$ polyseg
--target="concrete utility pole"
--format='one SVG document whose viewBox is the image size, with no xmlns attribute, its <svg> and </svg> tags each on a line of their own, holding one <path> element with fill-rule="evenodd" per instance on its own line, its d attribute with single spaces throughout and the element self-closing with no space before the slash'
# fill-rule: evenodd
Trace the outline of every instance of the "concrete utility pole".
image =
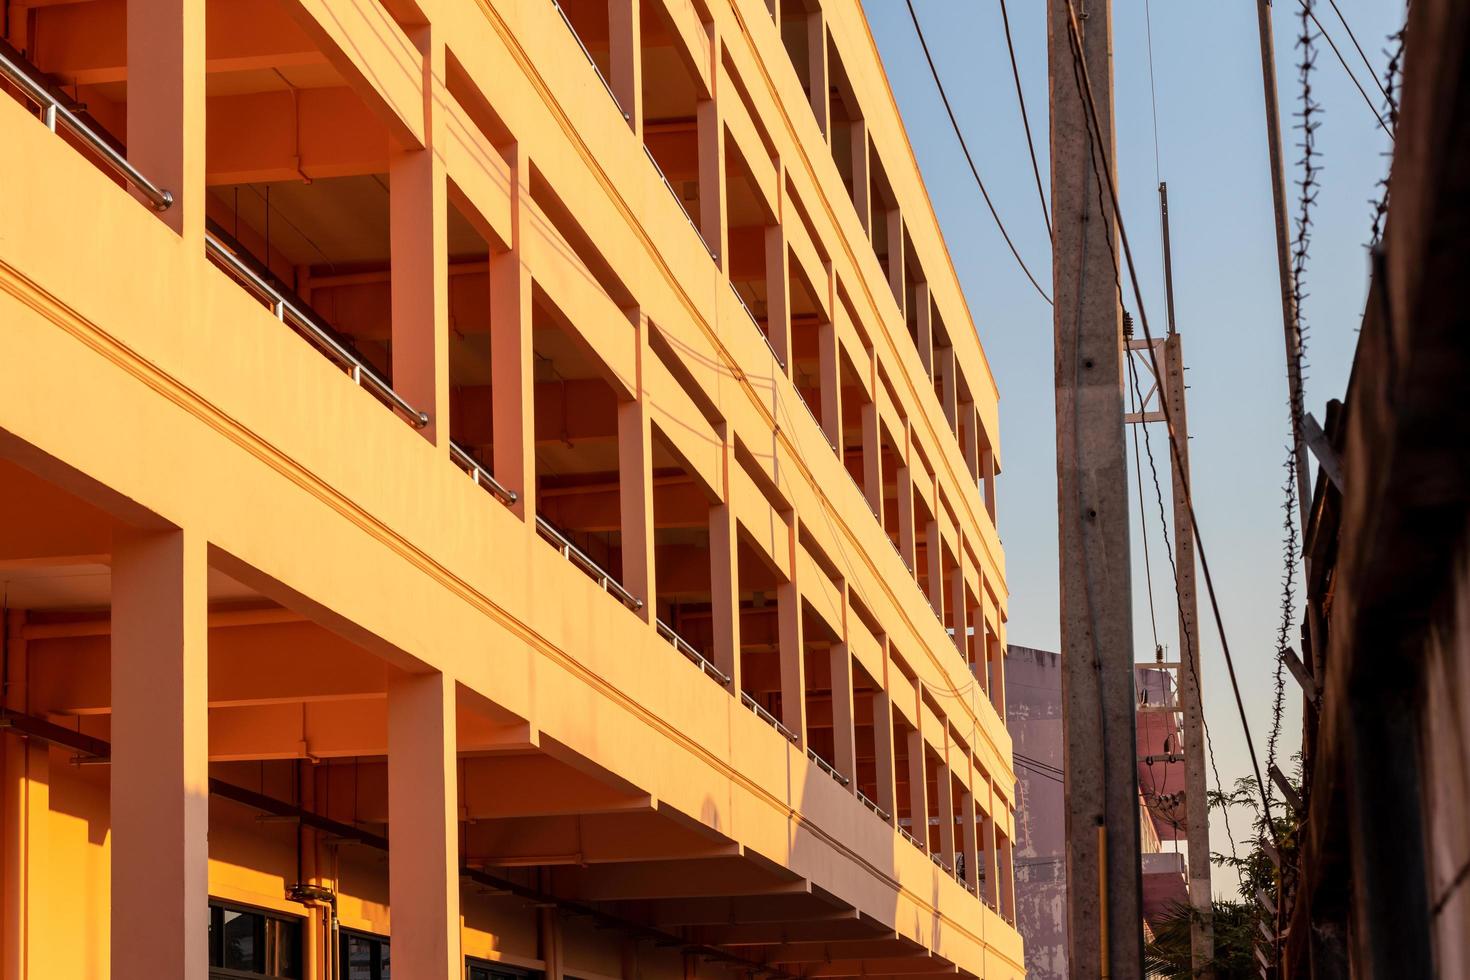
<svg viewBox="0 0 1470 980">
<path fill-rule="evenodd" d="M 1171 432 L 1180 449 L 1176 460 L 1168 447 L 1164 450 L 1170 462 L 1178 616 L 1178 661 L 1139 662 L 1139 667 L 1174 670 L 1182 707 L 1183 760 L 1185 765 L 1186 836 L 1189 858 L 1189 898 L 1196 915 L 1191 925 L 1191 958 L 1194 977 L 1213 978 L 1214 941 L 1208 811 L 1195 574 L 1195 541 L 1189 509 L 1189 447 L 1181 336 L 1177 331 L 1174 312 L 1167 190 L 1163 182 L 1159 188 L 1166 294 L 1167 330 L 1164 338 L 1155 338 L 1151 352 L 1146 338 L 1129 339 L 1128 346 L 1135 368 L 1146 370 L 1154 382 L 1145 392 L 1143 383 L 1138 385 L 1144 403 L 1124 418 L 1128 424 L 1172 423 Z M 1154 377 L 1155 364 L 1164 373 L 1162 378 Z M 1154 396 L 1164 403 L 1151 409 Z"/>
<path fill-rule="evenodd" d="M 1295 281 L 1291 261 L 1291 231 L 1288 217 L 1271 14 L 1271 0 L 1257 0 L 1258 22 L 1265 114 L 1273 196 L 1273 211 L 1277 245 L 1279 282 L 1283 315 L 1289 395 L 1293 411 L 1293 447 L 1300 527 L 1305 528 L 1310 517 L 1311 489 L 1305 435 L 1295 423 L 1303 407 L 1303 391 L 1301 374 L 1301 338 L 1298 331 Z"/>
<path fill-rule="evenodd" d="M 1062 665 L 1064 690 L 1069 967 L 1072 978 L 1137 978 L 1142 976 L 1141 894 L 1128 498 L 1123 418 L 1124 350 L 1114 260 L 1119 245 L 1101 160 L 1114 158 L 1110 0 L 1047 0 L 1053 227 L 1053 267 Z M 1098 139 L 1093 138 L 1079 58 L 1083 59 L 1097 99 Z"/>
</svg>

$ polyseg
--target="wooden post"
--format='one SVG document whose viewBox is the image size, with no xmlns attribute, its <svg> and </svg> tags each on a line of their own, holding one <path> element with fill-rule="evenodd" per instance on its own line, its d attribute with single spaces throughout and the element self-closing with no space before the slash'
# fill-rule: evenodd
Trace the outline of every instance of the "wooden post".
<svg viewBox="0 0 1470 980">
<path fill-rule="evenodd" d="M 1135 725 L 1128 494 L 1123 417 L 1123 377 L 1121 316 L 1111 256 L 1117 252 L 1115 223 L 1095 160 L 1114 158 L 1110 0 L 1089 0 L 1087 18 L 1076 20 L 1080 51 L 1073 47 L 1074 0 L 1049 0 L 1049 53 L 1054 247 L 1053 274 L 1062 664 L 1064 672 L 1064 767 L 1066 772 L 1069 971 L 1072 978 L 1142 977 L 1141 882 Z M 1094 139 L 1077 59 L 1081 57 L 1099 101 L 1095 112 L 1103 131 Z"/>
</svg>

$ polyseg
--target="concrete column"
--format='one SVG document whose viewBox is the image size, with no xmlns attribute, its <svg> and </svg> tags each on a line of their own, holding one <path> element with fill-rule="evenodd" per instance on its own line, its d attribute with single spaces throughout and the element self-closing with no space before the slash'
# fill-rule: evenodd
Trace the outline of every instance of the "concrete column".
<svg viewBox="0 0 1470 980">
<path fill-rule="evenodd" d="M 555 908 L 541 908 L 537 911 L 538 930 L 540 934 L 540 951 L 544 966 L 543 973 L 544 980 L 564 980 L 564 970 L 565 962 L 561 921 Z M 457 972 L 446 975 L 451 977 L 459 975 Z"/>
<path fill-rule="evenodd" d="M 111 691 L 111 976 L 116 980 L 152 980 L 159 977 L 204 980 L 208 972 L 208 719 L 207 552 L 205 539 L 193 531 L 136 532 L 129 530 L 114 533 L 112 575 Z"/>
<path fill-rule="evenodd" d="M 957 435 L 959 431 L 959 412 L 957 394 L 955 351 L 952 347 L 945 347 L 935 352 L 936 373 L 941 385 L 942 392 L 940 400 L 942 409 L 952 431 Z"/>
<path fill-rule="evenodd" d="M 831 86 L 827 53 L 826 27 L 823 12 L 819 9 L 807 15 L 808 58 L 810 83 L 810 102 L 820 130 L 827 139 L 831 140 L 830 117 L 830 90 Z"/>
<path fill-rule="evenodd" d="M 979 856 L 977 844 L 976 805 L 974 791 L 967 791 L 962 795 L 961 808 L 962 847 L 965 860 L 964 882 L 978 893 Z"/>
<path fill-rule="evenodd" d="M 777 593 L 779 640 L 780 682 L 782 698 L 781 722 L 797 737 L 800 747 L 806 747 L 805 707 L 804 646 L 800 594 L 794 575 L 794 562 L 791 580 L 778 585 Z"/>
<path fill-rule="evenodd" d="M 392 845 L 389 854 L 389 894 L 393 917 L 393 972 L 404 977 L 458 977 L 463 969 L 460 937 L 456 712 L 455 681 L 443 673 L 409 674 L 391 670 L 388 687 L 388 753 L 389 831 Z"/>
<path fill-rule="evenodd" d="M 943 621 L 944 611 L 943 560 L 944 543 L 941 539 L 940 523 L 936 519 L 926 522 L 926 560 L 929 584 L 926 596 L 937 616 Z"/>
<path fill-rule="evenodd" d="M 205 0 L 129 0 L 126 11 L 127 83 L 127 158 L 146 177 L 173 195 L 173 204 L 161 214 L 163 221 L 184 237 L 186 248 L 202 255 L 205 209 Z"/>
<path fill-rule="evenodd" d="M 993 523 L 996 519 L 995 468 L 995 460 L 994 453 L 987 446 L 981 449 L 980 460 L 980 477 L 983 495 L 987 512 Z"/>
<path fill-rule="evenodd" d="M 875 402 L 869 401 L 862 405 L 861 414 L 863 469 L 863 489 L 869 506 L 882 525 L 883 519 L 883 497 L 882 458 L 878 410 Z"/>
<path fill-rule="evenodd" d="M 851 135 L 854 203 L 860 222 L 870 241 L 873 237 L 872 224 L 871 172 L 869 152 L 869 138 L 865 119 L 852 120 L 850 127 Z"/>
<path fill-rule="evenodd" d="M 711 591 L 713 646 L 713 661 L 716 667 L 731 678 L 731 692 L 738 697 L 741 690 L 740 629 L 737 530 L 734 508 L 729 504 L 728 488 L 725 501 L 710 507 L 709 528 L 711 564 Z"/>
<path fill-rule="evenodd" d="M 916 728 L 907 733 L 908 764 L 911 820 L 910 833 L 923 845 L 925 853 L 929 853 L 929 816 L 927 800 L 926 763 L 926 748 L 921 729 Z"/>
<path fill-rule="evenodd" d="M 904 464 L 898 468 L 896 478 L 898 497 L 898 554 L 902 555 L 910 573 L 916 576 L 919 571 L 919 544 L 914 533 L 914 493 L 913 470 L 908 469 L 908 425 L 904 429 Z"/>
<path fill-rule="evenodd" d="M 642 68 L 640 18 L 641 0 L 608 0 L 610 77 L 609 83 L 629 125 L 639 140 L 643 140 Z"/>
<path fill-rule="evenodd" d="M 891 697 L 886 688 L 873 692 L 872 703 L 875 756 L 875 770 L 877 782 L 877 805 L 888 814 L 890 824 L 896 825 L 897 813 L 896 774 L 893 716 Z M 887 644 L 886 639 L 881 642 L 886 651 Z"/>
<path fill-rule="evenodd" d="M 697 103 L 696 115 L 699 167 L 700 231 L 721 272 L 728 275 L 727 246 L 727 205 L 725 192 L 726 176 L 725 145 L 723 119 L 716 100 L 712 98 Z"/>
<path fill-rule="evenodd" d="M 902 320 L 906 321 L 904 226 L 902 214 L 897 207 L 885 212 L 884 219 L 887 224 L 889 283 L 895 297 Z"/>
<path fill-rule="evenodd" d="M 61 971 L 48 960 L 54 942 L 43 910 L 50 908 L 53 877 L 46 865 L 50 853 L 50 749 L 37 739 L 5 738 L 0 746 L 4 760 L 4 811 L 0 818 L 0 839 L 4 846 L 0 857 L 3 921 L 0 931 L 0 975 L 6 980 L 25 980 L 29 976 L 54 976 Z M 5 708 L 23 713 L 26 706 L 28 656 L 23 631 L 24 611 L 11 610 L 2 628 L 8 629 L 9 657 L 4 702 Z"/>
<path fill-rule="evenodd" d="M 968 607 L 965 572 L 965 547 L 962 539 L 957 546 L 958 558 L 953 581 L 950 586 L 950 621 L 948 625 L 953 631 L 953 640 L 962 657 L 968 664 L 968 617 L 967 613 Z"/>
<path fill-rule="evenodd" d="M 836 769 L 850 780 L 848 787 L 849 791 L 855 791 L 857 786 L 856 740 L 855 732 L 854 701 L 852 682 L 852 658 L 847 642 L 836 642 L 829 649 L 832 691 L 832 715 L 834 746 L 834 757 L 831 761 Z"/>
<path fill-rule="evenodd" d="M 933 307 L 930 290 L 928 282 L 918 282 L 915 287 L 916 325 L 917 331 L 916 344 L 921 362 L 930 379 L 934 379 L 936 368 L 934 359 Z M 904 301 L 903 292 L 899 292 L 901 308 Z"/>
<path fill-rule="evenodd" d="M 622 552 L 622 584 L 635 596 L 643 600 L 643 607 L 637 612 L 647 621 L 652 622 L 655 613 L 654 522 L 653 512 L 651 427 L 647 403 L 643 396 L 641 380 L 643 359 L 649 355 L 647 340 L 648 322 L 646 317 L 635 310 L 631 315 L 638 335 L 638 388 L 636 400 L 619 402 L 617 408 L 619 491 Z"/>
<path fill-rule="evenodd" d="M 961 448 L 972 479 L 978 483 L 980 462 L 979 457 L 978 426 L 979 419 L 974 401 L 967 401 L 959 404 L 959 415 L 966 420 L 965 434 L 961 441 Z"/>
<path fill-rule="evenodd" d="M 955 814 L 952 771 L 948 758 L 938 767 L 937 778 L 937 800 L 941 858 L 951 869 L 955 869 L 956 840 L 955 835 Z"/>
<path fill-rule="evenodd" d="M 505 151 L 512 173 L 511 200 L 512 246 L 509 251 L 492 254 L 490 261 L 490 296 L 494 475 L 504 485 L 520 495 L 512 509 L 529 522 L 536 512 L 532 306 L 532 281 L 525 259 L 524 223 L 529 220 L 529 160 L 518 144 Z"/>
<path fill-rule="evenodd" d="M 842 415 L 841 401 L 842 395 L 840 346 L 834 323 L 824 321 L 819 327 L 819 370 L 821 394 L 820 417 L 824 433 L 841 458 L 843 454 Z"/>
<path fill-rule="evenodd" d="M 1006 716 L 1006 707 L 1004 665 L 1004 644 L 998 635 L 987 635 L 987 650 L 991 665 L 991 674 L 989 695 L 992 703 L 999 717 L 1004 720 Z"/>
<path fill-rule="evenodd" d="M 990 811 L 980 820 L 986 872 L 986 879 L 982 897 L 991 907 L 999 911 L 1000 907 L 999 888 L 999 875 L 997 861 L 995 833 L 995 824 Z M 992 792 L 989 796 L 991 806 L 994 806 L 994 797 Z"/>
<path fill-rule="evenodd" d="M 448 317 L 448 216 L 447 185 L 442 153 L 435 149 L 434 131 L 442 126 L 433 98 L 428 100 L 425 114 L 430 146 L 425 148 L 390 146 L 389 159 L 391 283 L 391 351 L 393 388 L 410 404 L 430 417 L 422 433 L 447 455 L 449 436 Z M 413 32 L 423 60 L 422 79 L 427 91 L 433 91 L 444 76 L 444 44 L 424 27 Z"/>
<path fill-rule="evenodd" d="M 792 361 L 789 261 L 789 250 L 784 226 L 778 216 L 778 223 L 765 227 L 765 246 L 767 309 L 767 327 L 771 345 L 783 363 L 783 373 L 790 377 Z"/>
<path fill-rule="evenodd" d="M 1008 836 L 998 833 L 997 837 L 998 871 L 999 900 L 1001 915 L 1009 923 L 1015 923 L 1015 898 L 1013 868 L 1013 845 Z"/>
</svg>

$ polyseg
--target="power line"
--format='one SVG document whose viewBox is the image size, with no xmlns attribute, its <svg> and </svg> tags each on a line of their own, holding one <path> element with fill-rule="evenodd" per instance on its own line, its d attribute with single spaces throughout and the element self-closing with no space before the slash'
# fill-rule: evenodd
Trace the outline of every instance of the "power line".
<svg viewBox="0 0 1470 980">
<path fill-rule="evenodd" d="M 1149 466 L 1158 509 L 1159 525 L 1174 584 L 1177 610 L 1181 626 L 1185 620 L 1183 597 L 1181 593 L 1179 573 L 1175 558 L 1163 501 L 1161 485 L 1146 423 L 1140 423 L 1139 427 L 1143 428 L 1143 444 Z M 1199 701 L 1201 724 L 1210 765 L 1218 791 L 1224 797 L 1225 788 L 1218 769 L 1208 726 L 1204 718 L 1202 688 L 1196 666 L 1197 652 L 1194 648 L 1189 631 L 1181 628 L 1180 633 L 1183 648 L 1181 655 L 1191 674 Z M 1233 859 L 1238 860 L 1228 807 L 1223 807 L 1222 812 Z M 1136 367 L 1130 355 L 1128 363 L 1130 379 L 1136 397 L 1141 401 L 1143 397 Z M 1166 402 L 1162 390 L 1159 397 L 1161 406 Z M 1140 487 L 1140 512 L 1143 512 L 1142 491 Z M 1156 358 L 1153 365 L 1157 371 Z M 1144 530 L 1145 542 L 1148 533 Z"/>
<path fill-rule="evenodd" d="M 1039 200 L 1049 239 L 1053 235 L 1049 210 L 1041 178 L 1027 111 L 1020 79 L 1009 23 L 1007 8 L 1005 0 L 999 0 L 1007 46 L 1018 100 Z"/>
<path fill-rule="evenodd" d="M 1377 74 L 1358 41 L 1352 29 L 1335 0 L 1328 0 L 1367 69 L 1368 73 L 1381 93 L 1387 101 L 1389 95 L 1382 82 L 1378 79 Z"/>
<path fill-rule="evenodd" d="M 1365 90 L 1341 53 L 1333 39 L 1320 22 L 1312 10 L 1309 0 L 1298 0 L 1304 12 L 1311 20 L 1330 47 L 1339 62 L 1359 92 L 1370 111 L 1379 125 L 1392 141 L 1395 135 L 1385 122 Z"/>
<path fill-rule="evenodd" d="M 1196 541 L 1199 559 L 1246 742 L 1267 818 L 1266 823 L 1273 839 L 1279 843 L 1276 825 L 1269 819 L 1270 809 L 1258 760 L 1219 606 L 1187 475 L 1184 471 L 1181 452 L 1174 432 L 1172 414 L 1166 399 L 1161 404 L 1165 415 L 1173 463 L 1179 475 Z M 1163 377 L 1155 350 L 1129 240 L 1121 213 L 1115 181 L 1107 153 L 1097 154 L 1093 171 L 1100 186 L 1105 182 L 1123 248 L 1133 292 L 1139 308 L 1139 318 L 1146 338 L 1149 342 L 1149 353 L 1156 376 Z M 1082 49 L 1082 41 L 1073 0 L 1066 0 L 1068 11 L 1068 30 L 1074 66 L 1074 75 L 1079 91 L 1087 105 L 1086 117 L 1094 148 L 1103 141 L 1103 129 L 1098 119 L 1096 102 Z"/>
<path fill-rule="evenodd" d="M 942 101 L 969 167 L 994 220 L 1015 259 L 1040 296 L 1051 306 L 1053 301 L 1040 285 L 1019 253 L 994 205 L 977 168 L 951 106 L 928 46 L 911 0 L 906 0 L 909 13 L 924 54 Z"/>
<path fill-rule="evenodd" d="M 1145 408 L 1141 403 L 1136 406 L 1140 421 L 1133 427 L 1132 434 L 1134 446 L 1133 458 L 1137 490 L 1141 540 L 1143 547 L 1146 585 L 1152 635 L 1156 652 L 1161 650 L 1155 607 L 1148 539 L 1148 527 L 1143 499 L 1138 428 L 1144 424 L 1142 418 Z M 1124 355 L 1127 359 L 1129 373 L 1134 379 L 1133 391 L 1129 393 L 1130 402 L 1134 400 L 1134 394 L 1138 388 L 1132 350 L 1126 346 L 1126 338 Z M 1125 313 L 1125 338 L 1131 337 L 1131 323 Z"/>
<path fill-rule="evenodd" d="M 1156 178 L 1156 182 L 1162 182 L 1158 130 L 1158 120 L 1151 25 L 1151 5 L 1149 0 L 1145 0 L 1146 46 L 1149 71 L 1150 89 Z"/>
</svg>

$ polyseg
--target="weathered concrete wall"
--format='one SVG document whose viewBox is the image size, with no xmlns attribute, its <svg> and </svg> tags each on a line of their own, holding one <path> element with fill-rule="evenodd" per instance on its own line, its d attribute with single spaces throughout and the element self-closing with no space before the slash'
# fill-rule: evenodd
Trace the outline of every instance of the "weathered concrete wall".
<svg viewBox="0 0 1470 980">
<path fill-rule="evenodd" d="M 1426 848 L 1428 894 L 1432 903 L 1434 956 L 1442 976 L 1470 976 L 1470 949 L 1465 941 L 1470 932 L 1470 891 L 1464 880 L 1470 865 L 1470 560 L 1463 545 L 1451 593 L 1439 623 L 1429 634 L 1425 662 L 1425 702 L 1421 740 Z M 1017 879 L 1018 896 L 1021 886 L 1019 869 Z"/>
<path fill-rule="evenodd" d="M 1060 654 L 1012 645 L 1006 649 L 1006 670 L 1008 681 L 1007 722 L 1012 735 L 1018 787 L 1015 883 L 1018 927 L 1024 941 L 1026 969 L 1031 980 L 1063 979 L 1067 974 L 1065 824 L 1063 784 L 1060 773 L 1063 761 L 1062 682 Z"/>
</svg>

